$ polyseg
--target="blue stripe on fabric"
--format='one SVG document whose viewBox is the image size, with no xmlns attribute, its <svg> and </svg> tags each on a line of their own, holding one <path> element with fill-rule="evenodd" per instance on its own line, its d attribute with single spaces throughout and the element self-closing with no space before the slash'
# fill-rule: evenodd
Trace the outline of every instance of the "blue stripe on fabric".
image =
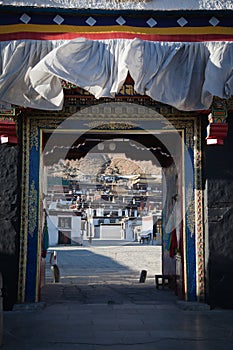
<svg viewBox="0 0 233 350">
<path fill-rule="evenodd" d="M 121 15 L 127 23 L 123 24 L 134 27 L 142 27 L 149 28 L 147 21 L 152 17 L 157 23 L 155 28 L 169 28 L 180 27 L 177 21 L 183 16 L 188 22 L 184 27 L 205 27 L 212 25 L 208 22 L 212 17 L 216 17 L 219 20 L 218 27 L 233 27 L 233 16 L 226 16 L 218 14 L 198 15 L 191 15 L 188 13 L 180 13 L 175 15 L 168 12 L 167 16 L 151 11 L 149 17 L 146 12 L 140 16 L 136 13 L 132 14 L 123 12 L 119 14 L 106 13 L 105 15 L 94 13 L 84 14 L 77 12 L 73 14 L 66 13 L 62 11 L 55 13 L 41 13 L 33 12 L 30 10 L 25 9 L 20 12 L 11 13 L 11 12 L 6 13 L 1 11 L 1 6 L 0 9 L 0 25 L 4 25 L 23 24 L 20 18 L 24 13 L 31 17 L 29 24 L 39 24 L 43 25 L 56 24 L 53 20 L 59 14 L 64 20 L 61 25 L 87 26 L 86 20 L 90 17 L 92 17 L 96 20 L 96 24 L 93 26 L 109 26 L 118 25 L 116 21 Z"/>
</svg>

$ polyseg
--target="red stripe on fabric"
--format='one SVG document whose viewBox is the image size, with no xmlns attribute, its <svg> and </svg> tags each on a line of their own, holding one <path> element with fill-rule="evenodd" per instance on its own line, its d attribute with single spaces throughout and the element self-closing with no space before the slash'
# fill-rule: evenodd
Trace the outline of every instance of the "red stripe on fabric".
<svg viewBox="0 0 233 350">
<path fill-rule="evenodd" d="M 18 33 L 0 34 L 0 41 L 21 40 L 70 40 L 81 37 L 92 40 L 118 39 L 131 39 L 138 38 L 143 40 L 152 41 L 157 41 L 180 42 L 194 42 L 217 41 L 233 41 L 233 36 L 231 35 L 216 34 L 184 35 L 164 35 L 144 34 L 140 34 L 120 32 L 100 33 L 41 33 L 23 32 Z"/>
</svg>

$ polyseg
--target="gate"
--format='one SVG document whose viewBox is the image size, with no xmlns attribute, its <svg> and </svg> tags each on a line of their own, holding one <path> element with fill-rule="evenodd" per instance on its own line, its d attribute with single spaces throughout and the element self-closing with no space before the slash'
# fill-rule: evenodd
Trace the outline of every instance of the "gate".
<svg viewBox="0 0 233 350">
<path fill-rule="evenodd" d="M 86 99 L 86 104 L 74 106 L 67 113 L 67 108 L 54 114 L 42 111 L 25 111 L 21 121 L 23 153 L 22 164 L 22 179 L 21 234 L 18 302 L 35 302 L 40 300 L 41 246 L 43 215 L 44 188 L 43 181 L 44 172 L 43 167 L 47 156 L 55 157 L 58 146 L 65 157 L 76 149 L 89 138 L 101 143 L 101 136 L 113 140 L 117 138 L 141 141 L 141 150 L 151 152 L 164 170 L 164 196 L 163 225 L 163 268 L 165 273 L 170 269 L 176 274 L 182 276 L 179 294 L 184 300 L 203 300 L 205 292 L 204 280 L 203 211 L 201 177 L 201 129 L 200 116 L 196 114 L 181 113 L 171 109 L 167 110 L 163 106 L 154 104 L 147 106 L 148 100 L 142 100 L 142 106 L 127 102 L 102 103 L 90 105 L 90 100 Z M 139 152 L 135 147 L 135 142 L 131 142 L 134 146 L 134 156 Z M 179 260 L 176 267 L 176 255 Z M 62 137 L 63 143 L 59 143 Z M 177 271 L 178 266 L 182 267 Z"/>
</svg>

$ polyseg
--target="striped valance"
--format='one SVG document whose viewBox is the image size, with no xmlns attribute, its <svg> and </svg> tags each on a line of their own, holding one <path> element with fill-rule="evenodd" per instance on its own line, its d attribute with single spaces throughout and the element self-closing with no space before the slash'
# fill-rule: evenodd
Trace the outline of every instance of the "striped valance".
<svg viewBox="0 0 233 350">
<path fill-rule="evenodd" d="M 220 41 L 232 41 L 233 37 L 233 28 L 232 13 L 214 12 L 205 13 L 201 11 L 197 12 L 190 11 L 165 13 L 163 12 L 146 12 L 114 11 L 110 12 L 102 11 L 58 11 L 54 12 L 48 11 L 25 9 L 25 12 L 21 11 L 10 12 L 0 11 L 0 41 L 19 40 L 71 40 L 80 37 L 93 40 L 116 39 L 133 39 L 138 38 L 143 40 L 156 41 L 187 42 Z"/>
</svg>

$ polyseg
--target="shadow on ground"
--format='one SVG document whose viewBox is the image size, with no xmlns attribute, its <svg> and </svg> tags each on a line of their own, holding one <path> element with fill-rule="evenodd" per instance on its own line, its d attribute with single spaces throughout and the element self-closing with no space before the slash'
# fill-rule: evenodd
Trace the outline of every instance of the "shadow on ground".
<svg viewBox="0 0 233 350">
<path fill-rule="evenodd" d="M 71 284 L 64 284 L 61 283 L 57 284 L 48 284 L 41 289 L 41 301 L 46 302 L 46 304 L 63 303 L 73 302 L 81 304 L 127 304 L 131 303 L 138 304 L 151 304 L 176 303 L 177 298 L 172 290 L 168 289 L 160 290 L 156 289 L 155 285 L 137 284 L 131 285 L 107 284 L 89 284 L 85 285 Z"/>
</svg>

